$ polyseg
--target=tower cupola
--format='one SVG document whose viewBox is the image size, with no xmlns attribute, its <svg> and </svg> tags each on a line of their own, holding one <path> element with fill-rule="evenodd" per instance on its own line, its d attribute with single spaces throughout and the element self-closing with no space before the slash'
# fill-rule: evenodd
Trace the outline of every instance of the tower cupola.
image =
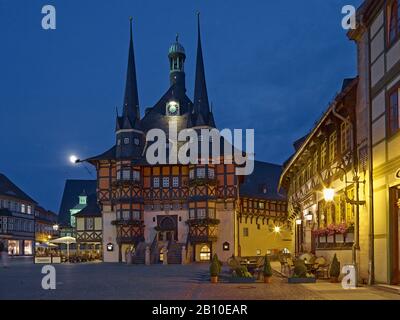
<svg viewBox="0 0 400 320">
<path fill-rule="evenodd" d="M 176 85 L 185 89 L 185 80 L 184 65 L 186 57 L 185 50 L 183 46 L 179 42 L 179 35 L 176 36 L 176 41 L 170 46 L 168 56 L 170 64 L 170 85 Z"/>
</svg>

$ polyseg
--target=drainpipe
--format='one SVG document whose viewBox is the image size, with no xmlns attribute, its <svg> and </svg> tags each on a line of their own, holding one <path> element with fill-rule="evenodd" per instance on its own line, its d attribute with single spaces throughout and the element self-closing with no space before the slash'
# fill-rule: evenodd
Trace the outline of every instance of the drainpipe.
<svg viewBox="0 0 400 320">
<path fill-rule="evenodd" d="M 372 107 L 371 100 L 372 102 L 371 90 L 368 90 L 368 99 L 366 102 L 367 103 L 368 117 L 368 168 L 369 193 L 368 197 L 369 205 L 369 251 L 368 274 L 368 285 L 373 285 L 375 281 L 374 244 L 374 200 L 373 196 L 374 192 L 373 185 L 373 163 L 372 128 Z M 372 87 L 371 86 L 369 76 L 367 80 L 368 85 L 368 89 Z M 369 50 L 366 50 L 368 57 L 366 60 L 369 64 Z M 369 38 L 369 33 L 367 33 L 367 37 Z M 367 66 L 366 70 L 370 70 Z M 366 74 L 369 75 L 369 73 Z"/>
</svg>

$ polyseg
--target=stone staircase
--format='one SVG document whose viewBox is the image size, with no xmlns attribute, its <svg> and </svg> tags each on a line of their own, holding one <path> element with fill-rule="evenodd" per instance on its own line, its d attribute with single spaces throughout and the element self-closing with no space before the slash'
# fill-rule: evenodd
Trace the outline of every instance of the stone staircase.
<svg viewBox="0 0 400 320">
<path fill-rule="evenodd" d="M 162 248 L 167 246 L 167 248 L 169 244 L 168 241 L 162 241 L 154 240 L 151 246 L 150 253 L 151 251 L 150 258 L 151 264 L 158 264 L 160 263 L 159 259 L 160 257 L 160 253 Z"/>
<path fill-rule="evenodd" d="M 168 250 L 168 264 L 181 264 L 182 262 L 182 248 L 184 244 L 181 244 L 174 241 L 172 241 L 169 243 Z"/>
<path fill-rule="evenodd" d="M 140 242 L 137 246 L 135 252 L 133 256 L 132 263 L 135 264 L 145 264 L 145 259 L 146 243 L 144 242 Z"/>
</svg>

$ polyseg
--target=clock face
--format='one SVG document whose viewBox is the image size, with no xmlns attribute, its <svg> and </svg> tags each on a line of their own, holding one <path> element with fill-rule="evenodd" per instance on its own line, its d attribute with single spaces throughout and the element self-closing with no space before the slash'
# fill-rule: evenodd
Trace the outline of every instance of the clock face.
<svg viewBox="0 0 400 320">
<path fill-rule="evenodd" d="M 172 101 L 167 104 L 167 115 L 171 116 L 175 116 L 178 115 L 179 111 L 179 104 L 177 102 L 173 101 Z"/>
</svg>

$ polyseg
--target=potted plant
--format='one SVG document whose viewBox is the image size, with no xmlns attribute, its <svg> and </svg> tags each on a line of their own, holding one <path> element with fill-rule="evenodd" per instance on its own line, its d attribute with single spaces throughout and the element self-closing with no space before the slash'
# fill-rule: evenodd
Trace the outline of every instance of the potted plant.
<svg viewBox="0 0 400 320">
<path fill-rule="evenodd" d="M 218 281 L 218 277 L 221 270 L 221 267 L 217 257 L 214 254 L 214 256 L 211 263 L 210 268 L 211 283 L 217 283 Z"/>
<path fill-rule="evenodd" d="M 264 265 L 263 267 L 264 283 L 270 283 L 271 281 L 272 274 L 272 270 L 270 262 L 268 255 L 265 255 Z"/>
<path fill-rule="evenodd" d="M 332 261 L 330 269 L 330 275 L 331 283 L 337 283 L 340 273 L 340 263 L 337 258 L 336 254 L 335 254 Z"/>
</svg>

